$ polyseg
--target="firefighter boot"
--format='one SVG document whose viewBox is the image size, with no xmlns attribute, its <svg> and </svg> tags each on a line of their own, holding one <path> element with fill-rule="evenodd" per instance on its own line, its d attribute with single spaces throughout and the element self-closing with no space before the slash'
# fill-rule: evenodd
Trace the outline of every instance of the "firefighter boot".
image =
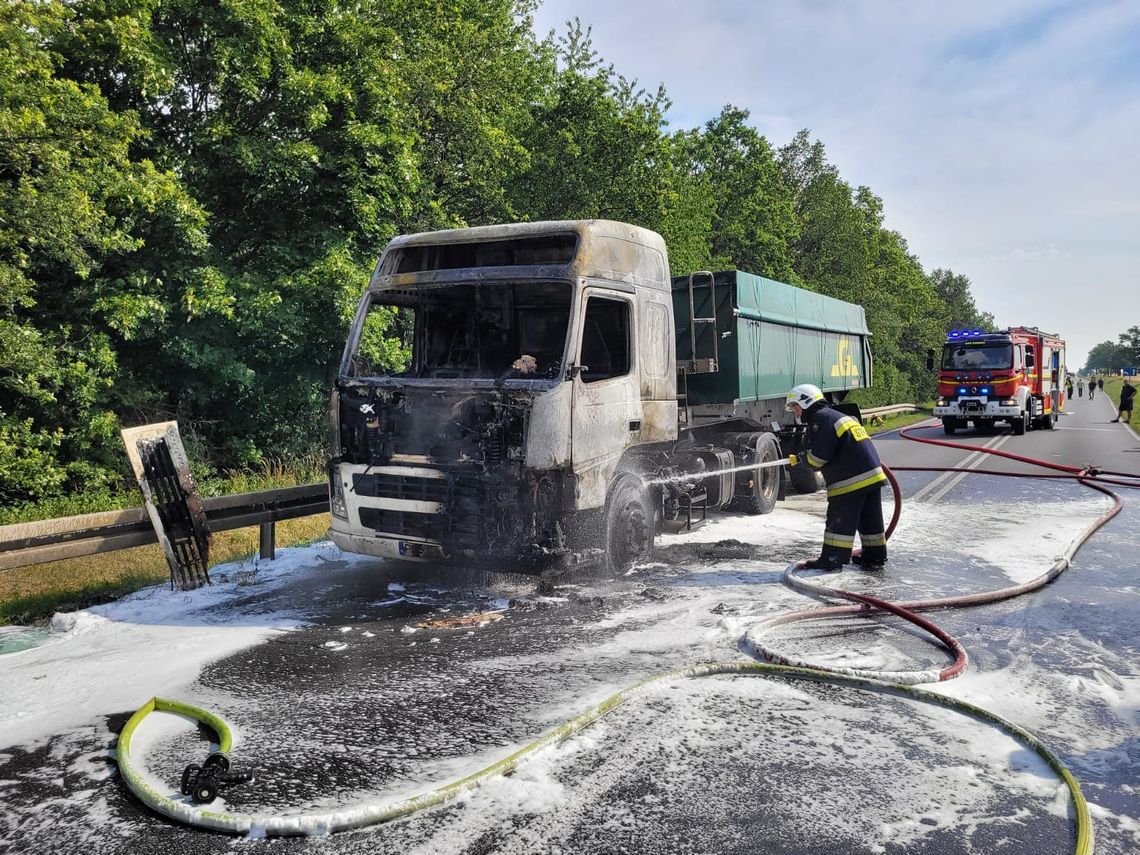
<svg viewBox="0 0 1140 855">
<path fill-rule="evenodd" d="M 821 557 L 804 562 L 802 566 L 806 569 L 822 570 L 832 572 L 841 571 L 844 563 L 840 560 L 822 556 Z"/>
<path fill-rule="evenodd" d="M 861 554 L 853 555 L 851 562 L 864 570 L 871 571 L 879 571 L 885 568 L 887 560 L 885 554 L 880 555 L 874 554 L 867 556 Z"/>
</svg>

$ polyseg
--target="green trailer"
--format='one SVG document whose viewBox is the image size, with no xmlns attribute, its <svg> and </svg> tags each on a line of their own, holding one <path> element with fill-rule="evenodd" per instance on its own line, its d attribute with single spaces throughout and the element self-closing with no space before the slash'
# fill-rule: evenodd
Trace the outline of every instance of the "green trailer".
<svg viewBox="0 0 1140 855">
<path fill-rule="evenodd" d="M 798 383 L 815 383 L 834 400 L 841 400 L 849 391 L 870 386 L 872 378 L 872 358 L 864 309 L 860 306 L 738 270 L 698 273 L 671 279 L 682 400 L 690 407 L 739 405 L 785 397 L 787 390 Z"/>
</svg>

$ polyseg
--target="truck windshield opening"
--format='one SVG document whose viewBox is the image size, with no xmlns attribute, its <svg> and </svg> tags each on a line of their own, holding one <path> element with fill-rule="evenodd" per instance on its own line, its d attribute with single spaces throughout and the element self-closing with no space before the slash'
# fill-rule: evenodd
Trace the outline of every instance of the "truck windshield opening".
<svg viewBox="0 0 1140 855">
<path fill-rule="evenodd" d="M 414 378 L 549 379 L 561 376 L 570 312 L 571 290 L 567 285 L 554 283 L 528 283 L 507 286 L 486 284 L 423 288 L 402 291 L 386 303 L 384 294 L 374 295 L 359 338 L 353 342 L 348 376 L 363 377 L 396 376 Z"/>
<path fill-rule="evenodd" d="M 941 366 L 943 370 L 984 370 L 1007 369 L 1012 366 L 1012 344 L 1001 344 L 999 345 L 949 345 L 944 348 Z"/>
</svg>

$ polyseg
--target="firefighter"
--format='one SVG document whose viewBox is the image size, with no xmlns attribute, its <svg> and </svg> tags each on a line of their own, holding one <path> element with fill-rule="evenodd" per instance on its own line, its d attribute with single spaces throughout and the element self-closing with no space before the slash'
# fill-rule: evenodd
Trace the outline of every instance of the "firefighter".
<svg viewBox="0 0 1140 855">
<path fill-rule="evenodd" d="M 868 569 L 881 569 L 887 559 L 886 541 L 881 499 L 882 486 L 886 479 L 873 443 L 859 421 L 828 406 L 820 389 L 813 384 L 799 384 L 787 393 L 785 409 L 794 413 L 809 429 L 810 449 L 802 459 L 789 454 L 789 466 L 803 465 L 821 469 L 827 485 L 828 505 L 823 545 L 820 557 L 804 563 L 806 568 L 838 571 L 851 560 L 856 532 L 860 535 L 862 551 L 853 561 Z"/>
</svg>

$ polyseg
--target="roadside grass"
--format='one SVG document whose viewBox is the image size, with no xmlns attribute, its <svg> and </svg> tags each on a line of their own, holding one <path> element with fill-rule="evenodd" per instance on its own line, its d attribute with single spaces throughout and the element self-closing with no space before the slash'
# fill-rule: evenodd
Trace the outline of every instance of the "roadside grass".
<svg viewBox="0 0 1140 855">
<path fill-rule="evenodd" d="M 69 611 L 111 601 L 131 592 L 169 579 L 169 569 L 158 544 L 0 572 L 0 625 L 44 623 L 57 611 Z M 324 479 L 323 459 L 315 455 L 294 461 L 267 459 L 256 470 L 194 473 L 199 496 L 206 497 L 250 492 L 317 482 Z M 40 520 L 141 506 L 142 495 L 138 490 L 116 493 L 104 492 L 54 498 L 0 510 L 0 525 Z M 209 566 L 245 559 L 257 554 L 260 532 L 257 526 L 212 535 Z M 323 538 L 328 527 L 327 514 L 279 522 L 276 531 L 278 547 L 295 546 Z"/>
<path fill-rule="evenodd" d="M 160 547 L 155 544 L 146 546 L 0 572 L 0 624 L 32 625 L 46 623 L 55 612 L 76 610 L 111 601 L 142 588 L 169 580 L 169 570 Z M 259 544 L 259 527 L 253 527 L 214 533 L 211 539 L 210 566 L 236 561 L 250 560 L 257 555 Z M 276 539 L 278 548 L 301 545 L 323 539 L 329 527 L 328 514 L 320 514 L 276 523 Z M 249 492 L 253 487 L 234 492 Z"/>
<path fill-rule="evenodd" d="M 890 431 L 909 426 L 932 418 L 933 402 L 927 402 L 918 405 L 919 409 L 912 413 L 905 413 L 885 418 L 881 424 L 873 424 L 870 419 L 865 418 L 865 426 L 869 434 L 873 435 Z"/>
</svg>

